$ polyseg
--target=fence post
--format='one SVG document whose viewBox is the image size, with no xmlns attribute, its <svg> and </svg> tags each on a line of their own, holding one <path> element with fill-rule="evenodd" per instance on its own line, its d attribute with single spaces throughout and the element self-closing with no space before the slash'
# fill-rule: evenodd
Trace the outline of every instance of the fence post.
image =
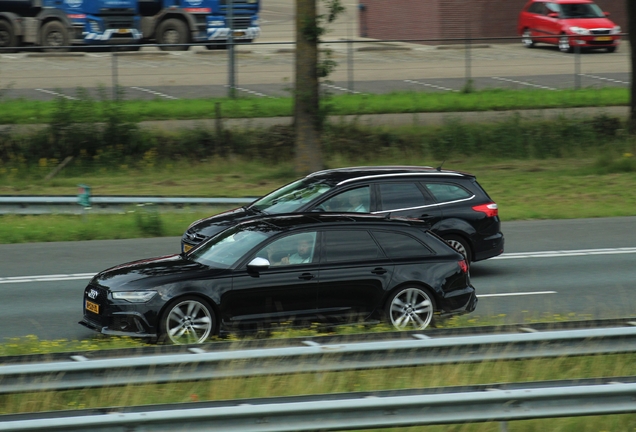
<svg viewBox="0 0 636 432">
<path fill-rule="evenodd" d="M 228 14 L 227 16 L 229 28 L 229 32 L 227 40 L 228 57 L 229 93 L 228 95 L 230 99 L 234 99 L 236 95 L 235 72 L 235 55 L 233 33 L 234 28 L 233 21 L 233 0 L 227 0 L 227 6 Z"/>
<path fill-rule="evenodd" d="M 465 69 L 466 80 L 465 84 L 464 89 L 468 92 L 472 91 L 471 64 L 471 38 L 470 23 L 467 23 L 466 29 L 467 33 L 465 41 Z"/>
<path fill-rule="evenodd" d="M 350 24 L 351 23 L 347 22 L 347 51 L 348 73 L 348 89 L 351 94 L 355 93 L 354 92 L 353 71 L 353 42 L 350 35 Z"/>
<path fill-rule="evenodd" d="M 117 59 L 115 46 L 111 47 L 112 67 L 112 83 L 113 81 L 112 98 L 113 100 L 118 101 L 119 96 L 118 87 L 118 76 Z"/>
<path fill-rule="evenodd" d="M 579 90 L 581 86 L 581 76 L 580 71 L 581 67 L 580 62 L 581 64 L 581 48 L 579 44 L 576 44 L 575 49 L 575 90 Z"/>
</svg>

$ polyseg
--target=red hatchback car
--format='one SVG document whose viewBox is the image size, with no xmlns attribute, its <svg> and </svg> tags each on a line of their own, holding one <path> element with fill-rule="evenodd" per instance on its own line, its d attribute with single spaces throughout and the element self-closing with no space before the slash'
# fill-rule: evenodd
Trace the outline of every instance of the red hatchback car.
<svg viewBox="0 0 636 432">
<path fill-rule="evenodd" d="M 574 47 L 587 48 L 603 48 L 611 53 L 617 49 L 621 38 L 621 28 L 610 20 L 608 12 L 604 12 L 590 0 L 530 0 L 525 6 L 519 16 L 518 25 L 518 32 L 522 37 L 522 42 L 526 47 L 531 48 L 537 43 L 557 44 L 561 52 L 572 52 Z"/>
</svg>

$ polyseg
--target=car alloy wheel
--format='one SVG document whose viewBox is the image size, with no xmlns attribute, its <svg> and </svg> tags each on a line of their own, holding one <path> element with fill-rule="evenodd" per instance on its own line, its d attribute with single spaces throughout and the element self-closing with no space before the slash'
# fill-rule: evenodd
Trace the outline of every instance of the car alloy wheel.
<svg viewBox="0 0 636 432">
<path fill-rule="evenodd" d="M 204 342 L 208 337 L 214 333 L 215 327 L 215 317 L 212 308 L 204 301 L 195 297 L 188 297 L 179 300 L 168 308 L 162 319 L 161 326 L 161 339 L 166 342 L 176 344 L 195 344 Z"/>
<path fill-rule="evenodd" d="M 470 248 L 467 243 L 464 239 L 458 236 L 448 236 L 443 238 L 449 245 L 459 252 L 465 257 L 468 264 L 470 265 L 472 258 L 471 252 Z"/>
<path fill-rule="evenodd" d="M 420 330 L 424 329 L 431 323 L 435 309 L 434 301 L 430 295 L 423 289 L 412 287 L 408 287 L 400 290 L 394 295 L 388 305 L 387 315 L 392 325 L 399 330 Z"/>
<path fill-rule="evenodd" d="M 570 44 L 570 39 L 567 35 L 562 35 L 559 40 L 558 46 L 560 51 L 564 53 L 568 53 L 572 52 L 572 48 Z"/>
<path fill-rule="evenodd" d="M 522 43 L 525 47 L 530 48 L 534 47 L 535 44 L 531 36 L 531 33 L 529 29 L 525 29 L 523 33 L 522 39 Z"/>
</svg>

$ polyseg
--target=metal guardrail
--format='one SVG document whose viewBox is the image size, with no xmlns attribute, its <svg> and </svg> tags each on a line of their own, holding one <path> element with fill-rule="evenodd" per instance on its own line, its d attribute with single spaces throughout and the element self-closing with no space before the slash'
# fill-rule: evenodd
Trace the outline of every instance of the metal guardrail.
<svg viewBox="0 0 636 432">
<path fill-rule="evenodd" d="M 406 390 L 257 399 L 151 406 L 24 414 L 0 416 L 0 431 L 126 431 L 141 430 L 164 431 L 221 431 L 264 432 L 348 430 L 369 428 L 498 421 L 503 422 L 526 419 L 636 413 L 636 377 L 628 377 L 566 381 L 552 381 Z"/>
<path fill-rule="evenodd" d="M 190 347 L 188 353 L 112 358 L 92 360 L 80 355 L 71 356 L 71 360 L 35 363 L 17 363 L 0 366 L 0 394 L 49 390 L 56 390 L 152 383 L 174 382 L 229 377 L 238 377 L 307 372 L 337 371 L 482 361 L 523 359 L 548 357 L 636 352 L 636 327 L 619 327 L 552 331 L 515 334 L 510 333 L 436 338 L 414 332 L 411 339 L 387 340 L 367 342 L 322 344 L 315 341 L 304 341 L 303 346 L 267 347 L 206 352 L 205 345 Z"/>
<path fill-rule="evenodd" d="M 181 209 L 196 206 L 205 206 L 210 207 L 217 206 L 244 205 L 253 202 L 257 197 L 231 198 L 164 197 L 152 196 L 91 196 L 90 200 L 91 206 L 89 212 L 112 213 L 119 213 L 134 206 L 140 206 L 153 205 L 158 211 Z M 83 206 L 79 205 L 76 196 L 0 196 L 0 214 L 36 214 L 67 213 L 78 214 L 86 211 Z"/>
</svg>

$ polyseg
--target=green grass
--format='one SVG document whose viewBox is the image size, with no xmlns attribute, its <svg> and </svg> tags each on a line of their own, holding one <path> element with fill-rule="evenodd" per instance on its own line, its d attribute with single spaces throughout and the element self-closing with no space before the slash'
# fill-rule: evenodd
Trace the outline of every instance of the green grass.
<svg viewBox="0 0 636 432">
<path fill-rule="evenodd" d="M 593 158 L 565 158 L 538 160 L 515 160 L 491 161 L 478 158 L 459 158 L 446 161 L 444 167 L 473 173 L 484 188 L 499 205 L 502 220 L 560 219 L 629 216 L 636 215 L 636 160 L 628 154 L 609 160 L 604 156 Z M 93 195 L 137 195 L 231 197 L 259 196 L 297 177 L 290 164 L 283 164 L 271 166 L 252 162 L 218 160 L 205 163 L 165 165 L 141 171 L 125 168 L 114 171 L 90 171 L 80 175 L 62 174 L 46 184 L 41 180 L 46 169 L 38 175 L 32 171 L 18 172 L 14 178 L 0 177 L 0 195 L 18 194 L 75 195 L 79 183 L 91 185 Z M 152 207 L 130 207 L 125 213 L 116 215 L 97 214 L 87 210 L 87 215 L 0 215 L 0 243 L 83 240 L 161 236 L 180 236 L 192 221 L 225 209 L 198 210 L 194 208 L 162 214 Z M 404 164 L 404 159 L 385 158 L 368 161 L 368 164 Z M 354 165 L 358 162 L 335 158 L 328 164 L 332 167 Z M 411 159 L 407 163 L 418 165 L 436 165 L 436 161 Z"/>
<path fill-rule="evenodd" d="M 329 114 L 336 115 L 434 112 L 497 111 L 521 109 L 563 108 L 593 106 L 599 107 L 629 105 L 629 89 L 609 87 L 554 91 L 538 89 L 534 90 L 513 90 L 495 89 L 475 91 L 470 93 L 454 92 L 399 92 L 382 95 L 368 94 L 344 95 L 333 95 L 324 101 Z M 291 98 L 286 98 L 193 99 L 169 101 L 165 100 L 124 100 L 121 104 L 122 110 L 128 121 L 201 119 L 214 118 L 218 102 L 222 118 L 246 118 L 292 116 L 293 102 Z M 58 109 L 61 101 L 4 100 L 0 102 L 0 107 L 3 113 L 0 123 L 13 124 L 46 123 Z M 103 121 L 104 112 L 109 108 L 101 102 L 87 99 L 86 92 L 78 88 L 77 95 L 89 109 L 84 113 L 94 112 L 94 115 L 87 115 L 76 121 Z M 102 96 L 102 101 L 106 101 L 108 96 Z"/>
</svg>

